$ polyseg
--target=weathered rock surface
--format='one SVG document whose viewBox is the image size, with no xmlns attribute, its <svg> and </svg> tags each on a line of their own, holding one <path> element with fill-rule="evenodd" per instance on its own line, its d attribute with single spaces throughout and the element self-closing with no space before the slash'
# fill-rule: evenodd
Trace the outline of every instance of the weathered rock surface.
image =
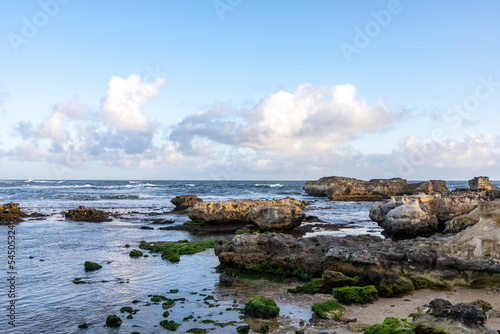
<svg viewBox="0 0 500 334">
<path fill-rule="evenodd" d="M 173 211 L 176 212 L 182 213 L 189 208 L 195 205 L 195 204 L 199 202 L 203 202 L 203 200 L 199 198 L 195 195 L 181 195 L 174 198 L 170 201 L 170 202 L 175 205 L 175 207 Z"/>
<path fill-rule="evenodd" d="M 304 189 L 309 195 L 318 196 L 327 196 L 333 200 L 346 200 L 371 201 L 375 200 L 388 199 L 392 196 L 408 194 L 415 194 L 422 193 L 426 194 L 445 193 L 449 192 L 445 181 L 435 180 L 424 182 L 410 184 L 404 179 L 399 178 L 385 179 L 373 179 L 369 181 L 360 180 L 353 178 L 333 176 L 334 177 L 324 177 L 316 181 L 306 181 Z"/>
<path fill-rule="evenodd" d="M 467 214 L 476 208 L 480 200 L 481 193 L 471 192 L 453 192 L 445 195 L 437 194 L 427 195 L 393 196 L 389 202 L 377 202 L 373 204 L 370 210 L 370 218 L 378 223 L 385 231 L 389 235 L 400 237 L 406 237 L 427 236 L 437 232 L 442 232 L 445 227 L 445 223 L 455 217 Z"/>
<path fill-rule="evenodd" d="M 500 188 L 494 185 L 493 185 L 491 180 L 488 179 L 490 178 L 485 176 L 481 176 L 479 177 L 475 177 L 468 182 L 469 186 L 470 189 L 477 190 L 500 190 Z"/>
<path fill-rule="evenodd" d="M 448 301 L 441 299 L 435 299 L 429 303 L 429 307 L 416 317 L 415 322 L 415 333 L 441 333 L 468 334 L 472 333 L 479 334 L 497 334 L 497 331 L 490 328 L 485 325 L 487 318 L 485 311 L 478 305 L 471 303 L 460 303 L 453 305 Z"/>
<path fill-rule="evenodd" d="M 479 222 L 463 231 L 451 237 L 443 246 L 446 253 L 452 255 L 471 260 L 476 259 L 486 260 L 489 259 L 500 259 L 500 200 L 496 200 L 491 202 L 485 202 L 481 203 L 477 211 L 479 218 Z M 500 266 L 500 260 L 498 265 Z"/>
<path fill-rule="evenodd" d="M 478 223 L 479 221 L 479 215 L 481 204 L 480 202 L 479 207 L 464 215 L 458 216 L 449 221 L 445 222 L 445 229 L 442 233 L 450 233 L 455 234 L 465 229 Z"/>
<path fill-rule="evenodd" d="M 374 284 L 382 295 L 400 295 L 405 291 L 411 291 L 412 285 L 418 288 L 443 287 L 456 285 L 473 286 L 500 286 L 500 270 L 499 239 L 480 239 L 484 234 L 478 235 L 470 228 L 457 234 L 455 240 L 443 237 L 425 239 L 421 238 L 398 241 L 365 235 L 340 237 L 324 236 L 296 239 L 289 235 L 272 233 L 268 234 L 243 234 L 231 238 L 227 237 L 219 238 L 215 246 L 215 252 L 222 265 L 239 269 L 260 268 L 265 271 L 274 272 L 298 276 L 319 277 L 327 271 L 328 280 L 338 282 L 342 280 L 353 282 L 348 279 L 357 276 L 355 285 Z M 500 213 L 491 211 L 494 218 L 481 217 L 486 222 L 483 231 L 496 236 L 500 233 L 497 222 L 493 227 L 493 221 L 500 221 Z M 482 251 L 475 257 L 471 246 Z M 476 240 L 485 240 L 485 244 Z"/>
<path fill-rule="evenodd" d="M 301 209 L 305 208 L 306 204 L 305 201 L 301 201 L 287 196 L 286 198 L 278 200 L 252 200 L 248 199 L 242 200 L 217 201 L 203 202 L 199 202 L 187 210 L 187 214 L 191 220 L 204 221 L 208 223 L 217 223 L 246 222 L 250 208 L 254 207 L 287 205 L 297 207 Z"/>
<path fill-rule="evenodd" d="M 306 217 L 306 215 L 300 207 L 291 205 L 277 205 L 273 206 L 259 206 L 250 208 L 247 217 L 247 221 L 257 225 L 259 229 L 265 231 L 288 230 L 299 226 Z"/>
<path fill-rule="evenodd" d="M 65 218 L 75 221 L 99 222 L 108 221 L 112 221 L 109 217 L 109 213 L 104 212 L 104 211 L 92 208 L 87 208 L 84 206 L 79 206 L 77 209 L 69 210 L 65 213 Z"/>
<path fill-rule="evenodd" d="M 10 202 L 2 205 L 0 205 L 0 225 L 6 225 L 18 223 L 21 221 L 21 218 L 26 216 L 26 214 L 20 209 L 20 205 L 17 203 Z"/>
</svg>

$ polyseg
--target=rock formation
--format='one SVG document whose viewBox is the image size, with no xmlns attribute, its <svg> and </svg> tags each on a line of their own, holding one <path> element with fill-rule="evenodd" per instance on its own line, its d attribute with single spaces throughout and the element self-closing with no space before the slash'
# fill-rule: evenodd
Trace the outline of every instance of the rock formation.
<svg viewBox="0 0 500 334">
<path fill-rule="evenodd" d="M 469 183 L 469 188 L 475 190 L 500 190 L 500 188 L 494 185 L 492 185 L 492 181 L 489 180 L 489 177 L 483 176 L 479 176 L 481 177 L 475 177 L 471 180 L 469 180 L 468 185 Z"/>
<path fill-rule="evenodd" d="M 429 195 L 415 195 L 393 196 L 389 202 L 377 202 L 373 204 L 370 210 L 370 218 L 378 223 L 388 235 L 399 237 L 406 237 L 427 236 L 444 230 L 445 223 L 455 217 L 467 214 L 476 208 L 480 200 L 478 193 L 452 193 L 443 195 L 439 194 Z"/>
<path fill-rule="evenodd" d="M 197 203 L 199 202 L 203 202 L 203 200 L 199 198 L 195 195 L 181 195 L 174 198 L 170 201 L 170 202 L 175 205 L 173 212 L 179 213 L 183 213 L 189 208 L 193 206 Z"/>
<path fill-rule="evenodd" d="M 245 234 L 219 238 L 215 246 L 215 252 L 223 266 L 241 269 L 249 269 L 303 277 L 323 277 L 338 284 L 342 281 L 347 285 L 375 285 L 381 296 L 401 295 L 410 292 L 415 288 L 449 287 L 454 285 L 475 286 L 500 286 L 500 215 L 500 211 L 493 209 L 480 215 L 482 220 L 475 227 L 464 230 L 451 239 L 443 237 L 409 239 L 398 241 L 365 235 L 340 237 L 324 236 L 296 239 L 286 234 Z M 325 277 L 325 271 L 330 271 Z"/>
<path fill-rule="evenodd" d="M 479 306 L 473 303 L 460 303 L 453 305 L 448 301 L 441 299 L 434 299 L 429 303 L 429 307 L 424 310 L 421 314 L 418 314 L 415 320 L 415 333 L 443 333 L 466 334 L 470 333 L 481 334 L 497 334 L 497 331 L 490 328 L 485 325 L 487 318 L 485 311 Z"/>
<path fill-rule="evenodd" d="M 306 181 L 304 188 L 305 192 L 313 196 L 326 196 L 332 200 L 355 201 L 371 201 L 375 200 L 388 199 L 392 196 L 410 194 L 417 194 L 422 193 L 426 194 L 445 193 L 449 192 L 445 181 L 435 180 L 417 183 L 408 183 L 407 180 L 401 178 L 383 179 L 373 179 L 369 181 L 364 181 L 353 178 L 333 176 L 334 177 L 324 177 L 316 181 Z"/>
<path fill-rule="evenodd" d="M 257 225 L 261 231 L 267 231 L 288 230 L 293 228 L 299 226 L 306 217 L 306 215 L 300 207 L 292 205 L 276 205 L 274 206 L 259 206 L 250 208 L 247 217 L 247 221 Z"/>
<path fill-rule="evenodd" d="M 76 221 L 99 222 L 108 221 L 112 221 L 109 217 L 109 213 L 104 212 L 104 211 L 92 208 L 87 208 L 84 206 L 79 206 L 77 209 L 69 210 L 65 213 L 65 218 L 71 220 Z"/>
<path fill-rule="evenodd" d="M 26 216 L 26 215 L 20 208 L 20 204 L 11 202 L 6 204 L 0 205 L 0 225 L 8 225 L 18 223 L 21 221 L 21 218 Z"/>
<path fill-rule="evenodd" d="M 217 223 L 219 224 L 235 222 L 246 222 L 250 208 L 268 206 L 277 206 L 286 205 L 296 207 L 300 209 L 304 209 L 306 205 L 305 201 L 301 201 L 290 197 L 278 200 L 252 200 L 248 199 L 240 200 L 218 201 L 199 202 L 187 210 L 187 213 L 190 219 L 194 221 L 203 221 L 207 223 Z"/>
</svg>

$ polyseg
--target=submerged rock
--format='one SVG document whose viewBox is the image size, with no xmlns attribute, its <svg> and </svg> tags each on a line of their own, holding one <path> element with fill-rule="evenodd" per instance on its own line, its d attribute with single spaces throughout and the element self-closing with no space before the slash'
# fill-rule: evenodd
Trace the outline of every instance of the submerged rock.
<svg viewBox="0 0 500 334">
<path fill-rule="evenodd" d="M 487 334 L 497 334 L 497 331 L 490 328 L 485 325 L 487 318 L 485 311 L 479 306 L 473 303 L 461 303 L 453 305 L 448 301 L 441 299 L 435 299 L 429 303 L 429 307 L 415 317 L 415 333 L 449 333 L 464 334 L 468 333 Z"/>
<path fill-rule="evenodd" d="M 84 206 L 79 206 L 77 209 L 69 210 L 65 214 L 65 218 L 71 220 L 76 221 L 99 222 L 108 221 L 113 220 L 109 218 L 109 213 L 104 212 L 104 211 L 92 208 L 87 208 Z"/>
<path fill-rule="evenodd" d="M 364 201 L 371 201 L 375 200 L 388 199 L 392 196 L 408 194 L 412 194 L 425 193 L 423 194 L 445 193 L 449 192 L 445 181 L 437 180 L 409 184 L 407 180 L 399 178 L 385 179 L 373 179 L 369 181 L 365 181 L 346 177 L 332 176 L 334 177 L 324 177 L 316 181 L 306 181 L 304 189 L 309 195 L 318 196 L 326 196 L 333 200 L 340 200 L 349 201 L 353 200 Z"/>
<path fill-rule="evenodd" d="M 246 222 L 250 208 L 261 206 L 266 206 L 289 205 L 298 207 L 301 209 L 305 208 L 306 204 L 305 202 L 289 197 L 278 200 L 252 200 L 248 199 L 242 200 L 217 201 L 205 202 L 199 202 L 187 210 L 187 213 L 190 219 L 194 221 L 203 221 L 209 223 L 214 223 L 219 224 L 235 222 Z"/>
<path fill-rule="evenodd" d="M 181 195 L 174 198 L 170 201 L 170 202 L 175 205 L 175 207 L 173 211 L 179 213 L 185 213 L 185 210 L 195 205 L 196 203 L 203 202 L 203 200 L 199 198 L 195 195 Z"/>
<path fill-rule="evenodd" d="M 121 318 L 115 315 L 109 315 L 106 320 L 106 325 L 107 323 L 108 327 L 114 328 L 119 327 L 122 323 L 122 322 Z"/>
<path fill-rule="evenodd" d="M 260 230 L 266 231 L 287 230 L 291 229 L 300 225 L 302 221 L 306 218 L 306 215 L 300 207 L 291 205 L 277 205 L 273 206 L 259 206 L 250 208 L 246 220 L 258 226 Z"/>
<path fill-rule="evenodd" d="M 89 272 L 98 270 L 102 268 L 102 266 L 94 262 L 88 261 L 87 260 L 84 264 L 84 268 L 86 272 Z"/>
</svg>

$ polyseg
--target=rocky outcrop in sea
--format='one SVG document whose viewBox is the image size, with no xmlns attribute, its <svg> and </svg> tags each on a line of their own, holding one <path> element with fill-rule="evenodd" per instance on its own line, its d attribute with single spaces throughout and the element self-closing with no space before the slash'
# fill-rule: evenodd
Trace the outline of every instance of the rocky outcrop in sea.
<svg viewBox="0 0 500 334">
<path fill-rule="evenodd" d="M 367 181 L 346 177 L 333 176 L 331 177 L 324 177 L 316 181 L 307 181 L 304 187 L 304 191 L 310 195 L 315 196 L 326 196 L 332 200 L 343 201 L 370 201 L 388 199 L 392 196 L 417 194 L 421 193 L 428 194 L 444 194 L 449 192 L 445 181 L 439 180 L 434 180 L 417 183 L 408 183 L 407 180 L 401 178 L 381 179 L 374 179 Z"/>
</svg>

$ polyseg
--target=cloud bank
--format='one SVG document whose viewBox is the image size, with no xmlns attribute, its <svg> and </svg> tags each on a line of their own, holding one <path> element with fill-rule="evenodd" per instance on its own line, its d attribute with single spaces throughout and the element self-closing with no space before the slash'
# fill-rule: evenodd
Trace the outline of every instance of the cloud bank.
<svg viewBox="0 0 500 334">
<path fill-rule="evenodd" d="M 397 125 L 402 116 L 401 110 L 390 108 L 382 98 L 373 105 L 358 97 L 356 88 L 349 84 L 321 87 L 303 83 L 293 92 L 279 91 L 264 98 L 251 108 L 239 109 L 220 103 L 208 110 L 189 115 L 176 125 L 153 124 L 142 109 L 150 100 L 158 95 L 166 79 L 159 78 L 144 83 L 139 76 L 133 75 L 127 78 L 114 77 L 109 81 L 107 93 L 97 108 L 92 108 L 79 101 L 76 97 L 65 103 L 55 104 L 50 115 L 39 123 L 20 121 L 14 131 L 20 141 L 19 145 L 2 153 L 9 159 L 21 161 L 41 161 L 71 168 L 100 165 L 131 169 L 176 168 L 186 173 L 202 173 L 208 179 L 242 179 L 263 176 L 270 178 L 313 178 L 328 175 L 340 175 L 364 177 L 447 178 L 463 178 L 492 169 L 500 162 L 500 136 L 488 134 L 470 135 L 460 140 L 437 138 L 420 142 L 409 133 L 390 154 L 365 154 L 353 146 L 353 140 L 386 131 Z"/>
</svg>

